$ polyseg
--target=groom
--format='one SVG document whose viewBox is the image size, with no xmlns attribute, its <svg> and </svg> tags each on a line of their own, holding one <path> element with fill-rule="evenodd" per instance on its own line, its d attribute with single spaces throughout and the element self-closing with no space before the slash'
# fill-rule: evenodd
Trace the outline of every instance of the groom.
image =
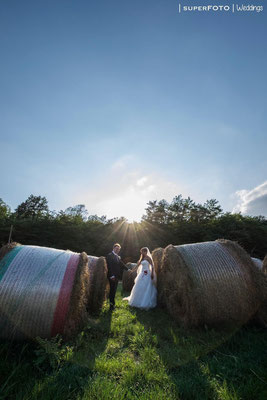
<svg viewBox="0 0 267 400">
<path fill-rule="evenodd" d="M 110 287 L 110 292 L 109 296 L 110 304 L 110 310 L 112 311 L 115 307 L 115 296 L 119 279 L 119 278 L 121 274 L 121 269 L 124 268 L 125 270 L 129 270 L 128 269 L 125 264 L 121 261 L 121 256 L 120 258 L 119 253 L 121 248 L 120 244 L 116 243 L 115 243 L 113 247 L 113 251 L 107 255 L 106 261 L 107 259 L 108 276 Z"/>
</svg>

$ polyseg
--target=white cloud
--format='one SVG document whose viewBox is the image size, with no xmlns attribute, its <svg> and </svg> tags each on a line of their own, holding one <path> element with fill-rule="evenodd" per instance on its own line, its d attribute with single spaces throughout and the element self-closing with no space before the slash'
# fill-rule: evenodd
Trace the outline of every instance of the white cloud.
<svg viewBox="0 0 267 400">
<path fill-rule="evenodd" d="M 138 185 L 136 186 L 144 186 L 148 179 L 146 176 L 143 177 L 137 180 L 136 184 Z"/>
<path fill-rule="evenodd" d="M 234 207 L 233 212 L 240 212 L 244 214 L 255 216 L 262 215 L 267 216 L 267 180 L 265 182 L 251 190 L 240 190 L 235 193 L 235 195 L 237 198 L 237 205 Z"/>
<path fill-rule="evenodd" d="M 172 200 L 174 196 L 183 192 L 181 187 L 175 183 L 170 181 L 163 175 L 149 169 L 149 173 L 147 168 L 144 163 L 130 156 L 123 156 L 116 161 L 111 167 L 110 171 L 105 174 L 100 181 L 95 183 L 93 187 L 87 188 L 85 192 L 80 192 L 74 200 L 77 204 L 81 202 L 85 204 L 90 214 L 106 215 L 109 218 L 124 216 L 130 221 L 134 220 L 138 221 L 145 212 L 145 209 L 149 200 L 159 200 L 164 198 L 168 201 Z"/>
</svg>

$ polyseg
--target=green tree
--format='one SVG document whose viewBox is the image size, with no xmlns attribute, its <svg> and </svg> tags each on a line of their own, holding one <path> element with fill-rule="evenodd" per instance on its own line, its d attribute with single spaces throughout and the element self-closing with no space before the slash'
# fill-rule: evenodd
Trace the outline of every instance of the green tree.
<svg viewBox="0 0 267 400">
<path fill-rule="evenodd" d="M 155 201 L 149 201 L 147 204 L 147 208 L 145 209 L 146 213 L 142 218 L 143 221 L 147 221 L 153 223 L 161 224 L 165 224 L 168 223 L 169 219 L 169 203 L 164 199 L 163 199 L 159 201 L 153 200 Z"/>
<path fill-rule="evenodd" d="M 107 216 L 105 215 L 103 215 L 100 217 L 95 214 L 93 215 L 89 215 L 87 220 L 90 221 L 95 222 L 97 222 L 95 221 L 100 222 L 104 224 L 108 223 Z"/>
<path fill-rule="evenodd" d="M 216 218 L 222 214 L 222 208 L 219 203 L 216 199 L 209 199 L 211 200 L 207 200 L 204 204 L 204 206 L 207 211 L 207 219 L 212 219 Z"/>
<path fill-rule="evenodd" d="M 17 207 L 15 211 L 16 215 L 19 219 L 26 218 L 31 218 L 32 220 L 36 220 L 41 217 L 49 214 L 48 202 L 46 198 L 46 197 L 30 195 L 27 199 L 27 200 L 23 202 Z"/>
<path fill-rule="evenodd" d="M 65 210 L 65 214 L 67 215 L 75 218 L 78 217 L 82 219 L 84 221 L 86 220 L 88 215 L 88 211 L 86 209 L 85 205 L 81 204 L 76 205 L 71 207 L 69 207 Z"/>
<path fill-rule="evenodd" d="M 0 219 L 5 218 L 11 217 L 10 216 L 11 214 L 11 210 L 9 206 L 0 198 Z"/>
</svg>

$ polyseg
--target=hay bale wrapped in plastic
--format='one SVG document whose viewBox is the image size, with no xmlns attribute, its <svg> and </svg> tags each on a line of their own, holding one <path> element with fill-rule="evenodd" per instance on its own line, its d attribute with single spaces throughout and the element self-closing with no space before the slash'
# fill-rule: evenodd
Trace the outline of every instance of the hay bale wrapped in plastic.
<svg viewBox="0 0 267 400">
<path fill-rule="evenodd" d="M 86 306 L 87 299 L 86 295 L 89 282 L 89 277 L 87 265 L 87 255 L 83 253 L 78 253 L 50 248 L 35 246 L 26 246 L 13 243 L 3 247 L 0 251 L 0 337 L 18 340 L 30 339 L 39 336 L 47 339 L 61 333 L 66 338 L 73 336 L 82 326 L 85 322 L 87 317 Z"/>
<path fill-rule="evenodd" d="M 90 314 L 97 314 L 101 311 L 104 301 L 107 296 L 108 291 L 107 268 L 106 261 L 104 257 L 100 257 L 88 256 L 89 285 L 87 297 L 88 297 L 87 305 L 87 309 Z"/>
<path fill-rule="evenodd" d="M 137 275 L 137 270 L 138 268 L 136 263 L 127 263 L 126 266 L 128 267 L 128 271 L 124 270 L 123 269 L 122 284 L 123 291 L 130 292 L 132 289 L 134 285 L 134 281 Z"/>
<path fill-rule="evenodd" d="M 220 240 L 213 242 L 208 242 L 176 246 L 170 245 L 165 248 L 160 266 L 161 291 L 160 296 L 171 315 L 182 325 L 186 327 L 200 326 L 205 324 L 211 326 L 229 325 L 234 326 L 244 324 L 254 316 L 262 303 L 264 286 L 261 277 L 262 273 L 256 268 L 248 254 L 236 243 L 226 240 Z"/>
</svg>

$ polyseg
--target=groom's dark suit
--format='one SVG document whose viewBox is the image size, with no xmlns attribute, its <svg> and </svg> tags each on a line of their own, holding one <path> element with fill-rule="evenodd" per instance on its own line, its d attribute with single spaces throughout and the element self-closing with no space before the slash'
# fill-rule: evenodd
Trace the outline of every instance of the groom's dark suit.
<svg viewBox="0 0 267 400">
<path fill-rule="evenodd" d="M 111 309 L 115 304 L 115 296 L 119 279 L 121 275 L 122 269 L 129 270 L 126 266 L 121 260 L 120 256 L 117 255 L 112 252 L 108 254 L 106 258 L 107 262 L 108 273 L 108 277 L 110 285 L 110 292 L 109 297 Z M 116 279 L 111 279 L 112 276 L 116 277 L 114 278 Z"/>
</svg>

